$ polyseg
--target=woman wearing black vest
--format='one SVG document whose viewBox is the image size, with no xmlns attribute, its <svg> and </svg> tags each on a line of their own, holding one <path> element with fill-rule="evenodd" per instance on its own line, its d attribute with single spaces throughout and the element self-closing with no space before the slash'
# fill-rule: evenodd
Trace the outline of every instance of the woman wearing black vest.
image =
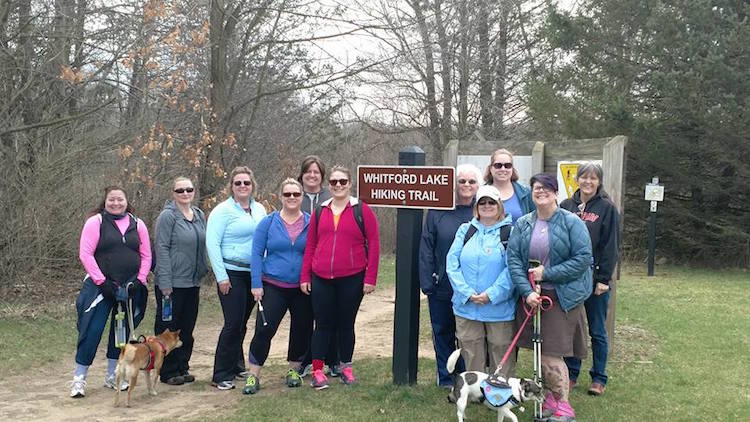
<svg viewBox="0 0 750 422">
<path fill-rule="evenodd" d="M 104 386 L 110 388 L 128 389 L 127 382 L 116 387 L 114 373 L 120 351 L 115 345 L 114 327 L 117 301 L 127 300 L 127 294 L 122 294 L 128 286 L 133 299 L 133 310 L 134 328 L 138 326 L 145 313 L 147 294 L 146 283 L 152 260 L 148 232 L 145 224 L 133 215 L 124 190 L 116 185 L 105 188 L 104 200 L 90 212 L 81 234 L 79 257 L 87 273 L 76 302 L 78 337 L 75 372 L 70 395 L 74 398 L 84 397 L 87 371 L 93 360 L 108 318 L 110 319 L 110 326 L 107 351 L 108 365 Z M 127 328 L 126 337 L 130 334 Z"/>
</svg>

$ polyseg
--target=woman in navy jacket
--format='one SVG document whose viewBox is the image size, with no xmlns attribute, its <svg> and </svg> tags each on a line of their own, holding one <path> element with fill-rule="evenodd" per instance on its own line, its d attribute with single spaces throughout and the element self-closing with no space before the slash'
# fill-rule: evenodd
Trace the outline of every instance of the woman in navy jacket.
<svg viewBox="0 0 750 422">
<path fill-rule="evenodd" d="M 421 290 L 428 298 L 433 343 L 436 357 L 437 375 L 437 385 L 448 388 L 453 386 L 453 380 L 446 367 L 447 358 L 457 348 L 456 327 L 452 304 L 453 290 L 446 271 L 446 257 L 460 225 L 469 221 L 473 218 L 474 198 L 481 181 L 481 171 L 473 164 L 462 164 L 456 167 L 456 205 L 454 210 L 428 210 L 421 238 L 419 254 L 419 273 Z M 462 359 L 455 368 L 459 373 L 465 371 Z"/>
<path fill-rule="evenodd" d="M 290 337 L 287 358 L 289 365 L 285 380 L 288 387 L 297 387 L 301 385 L 301 377 L 297 371 L 303 358 L 309 347 L 313 328 L 312 306 L 310 297 L 302 292 L 299 287 L 300 274 L 307 237 L 310 215 L 301 211 L 303 190 L 301 184 L 294 179 L 288 178 L 282 182 L 280 195 L 283 209 L 272 213 L 263 219 L 256 228 L 251 258 L 252 286 L 251 290 L 255 300 L 264 306 L 265 322 L 259 312 L 256 318 L 255 333 L 250 345 L 248 357 L 250 363 L 249 374 L 243 394 L 254 394 L 260 387 L 260 372 L 269 352 L 271 341 L 287 311 L 291 314 Z"/>
</svg>

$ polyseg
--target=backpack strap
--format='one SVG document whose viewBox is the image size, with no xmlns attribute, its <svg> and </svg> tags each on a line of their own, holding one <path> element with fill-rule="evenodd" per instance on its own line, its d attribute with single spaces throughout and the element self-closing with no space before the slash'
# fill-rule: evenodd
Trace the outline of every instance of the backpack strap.
<svg viewBox="0 0 750 422">
<path fill-rule="evenodd" d="M 369 256 L 369 250 L 367 242 L 367 237 L 365 229 L 364 220 L 362 210 L 361 203 L 359 200 L 356 204 L 352 205 L 352 208 L 355 220 L 365 240 L 364 244 L 365 252 L 366 256 Z M 320 216 L 322 212 L 323 206 L 322 204 L 318 204 L 315 209 L 315 215 L 316 231 L 318 231 Z"/>
<path fill-rule="evenodd" d="M 512 229 L 512 225 L 506 225 L 501 227 L 501 232 L 500 234 L 503 247 L 507 250 L 509 237 Z"/>
<path fill-rule="evenodd" d="M 503 247 L 507 250 L 508 241 L 512 229 L 511 225 L 506 225 L 501 227 L 501 233 L 500 231 L 501 240 Z M 464 237 L 463 245 L 466 245 L 473 235 L 477 232 L 477 228 L 473 225 L 470 225 Z"/>
<path fill-rule="evenodd" d="M 477 231 L 477 229 L 474 225 L 470 224 L 468 229 L 464 237 L 463 243 L 464 247 Z"/>
</svg>

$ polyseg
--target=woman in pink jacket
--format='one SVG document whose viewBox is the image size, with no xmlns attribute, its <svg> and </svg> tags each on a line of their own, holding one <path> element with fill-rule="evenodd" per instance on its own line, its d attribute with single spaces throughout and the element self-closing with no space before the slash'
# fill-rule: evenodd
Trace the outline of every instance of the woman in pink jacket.
<svg viewBox="0 0 750 422">
<path fill-rule="evenodd" d="M 351 384 L 355 382 L 351 364 L 354 346 L 354 323 L 363 295 L 373 292 L 376 284 L 379 259 L 379 231 L 376 216 L 366 204 L 351 196 L 351 172 L 343 166 L 334 166 L 329 177 L 332 198 L 324 202 L 313 213 L 309 227 L 299 288 L 306 294 L 311 294 L 315 321 L 315 327 L 312 340 L 313 374 L 312 386 L 317 389 L 328 388 L 328 382 L 323 369 L 330 337 L 336 332 L 338 341 L 341 381 L 345 384 Z"/>
<path fill-rule="evenodd" d="M 88 368 L 92 363 L 108 319 L 110 321 L 107 352 L 107 373 L 104 383 L 105 387 L 124 390 L 128 388 L 126 381 L 116 386 L 114 373 L 121 350 L 115 346 L 115 316 L 118 307 L 129 306 L 128 296 L 132 297 L 134 328 L 138 327 L 145 313 L 147 294 L 146 283 L 152 259 L 148 231 L 143 221 L 135 217 L 124 189 L 116 186 L 110 186 L 104 189 L 104 197 L 99 205 L 90 212 L 81 233 L 79 257 L 87 273 L 76 301 L 78 338 L 75 360 L 76 364 L 70 395 L 74 398 L 84 398 Z M 126 326 L 126 337 L 131 334 Z"/>
</svg>

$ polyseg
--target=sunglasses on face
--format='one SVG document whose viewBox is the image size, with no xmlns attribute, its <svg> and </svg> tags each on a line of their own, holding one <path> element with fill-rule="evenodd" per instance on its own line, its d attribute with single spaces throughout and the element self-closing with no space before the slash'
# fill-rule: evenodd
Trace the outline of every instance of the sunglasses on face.
<svg viewBox="0 0 750 422">
<path fill-rule="evenodd" d="M 465 184 L 474 185 L 478 182 L 476 180 L 470 179 L 459 179 L 458 182 L 458 184 Z"/>
<path fill-rule="evenodd" d="M 243 181 L 235 181 L 233 182 L 234 186 L 239 186 L 243 185 L 245 186 L 249 186 L 253 183 L 251 181 L 247 180 Z"/>
<path fill-rule="evenodd" d="M 492 165 L 494 169 L 502 169 L 503 167 L 507 169 L 511 169 L 513 167 L 513 163 L 509 162 L 506 163 L 496 162 Z"/>
<path fill-rule="evenodd" d="M 497 202 L 491 199 L 484 199 L 484 198 L 477 202 L 479 206 L 492 205 L 492 206 L 497 205 Z"/>
<path fill-rule="evenodd" d="M 174 189 L 174 192 L 178 194 L 181 194 L 186 192 L 188 193 L 192 193 L 194 192 L 194 188 L 193 187 L 190 187 L 186 188 L 178 188 Z"/>
<path fill-rule="evenodd" d="M 330 178 L 329 183 L 331 186 L 335 186 L 338 184 L 342 186 L 347 186 L 347 185 L 349 181 L 348 179 L 331 179 Z"/>
<path fill-rule="evenodd" d="M 288 198 L 292 197 L 297 198 L 301 197 L 303 193 L 299 192 L 283 192 L 282 195 L 283 197 Z"/>
</svg>

